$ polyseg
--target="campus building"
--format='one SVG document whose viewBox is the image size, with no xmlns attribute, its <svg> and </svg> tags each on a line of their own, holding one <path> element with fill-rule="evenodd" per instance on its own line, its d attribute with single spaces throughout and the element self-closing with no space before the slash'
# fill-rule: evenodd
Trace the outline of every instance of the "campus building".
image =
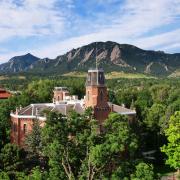
<svg viewBox="0 0 180 180">
<path fill-rule="evenodd" d="M 32 131 L 32 127 L 34 119 L 38 119 L 41 127 L 45 126 L 46 118 L 44 111 L 46 110 L 59 112 L 64 115 L 67 115 L 69 111 L 73 110 L 82 115 L 87 107 L 92 107 L 94 115 L 94 117 L 97 121 L 99 125 L 100 131 L 103 127 L 103 123 L 108 116 L 110 112 L 115 112 L 123 115 L 127 115 L 130 121 L 134 119 L 136 114 L 135 110 L 128 109 L 122 106 L 117 105 L 112 103 L 108 101 L 108 95 L 107 88 L 105 84 L 105 80 L 104 71 L 101 69 L 90 69 L 87 74 L 86 87 L 86 93 L 83 99 L 78 99 L 77 95 L 71 95 L 66 87 L 55 87 L 53 92 L 54 94 L 53 98 L 52 103 L 46 103 L 30 104 L 29 106 L 22 108 L 23 107 L 16 108 L 16 112 L 11 112 L 10 117 L 11 115 L 11 143 L 14 143 L 20 146 L 23 146 L 26 135 Z"/>
</svg>

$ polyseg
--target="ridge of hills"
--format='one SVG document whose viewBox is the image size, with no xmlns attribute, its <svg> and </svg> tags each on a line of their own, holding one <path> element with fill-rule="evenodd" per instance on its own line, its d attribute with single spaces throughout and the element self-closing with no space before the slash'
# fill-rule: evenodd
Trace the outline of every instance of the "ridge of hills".
<svg viewBox="0 0 180 180">
<path fill-rule="evenodd" d="M 66 74 L 70 72 L 84 72 L 91 68 L 96 66 L 96 60 L 97 58 L 98 67 L 102 67 L 106 72 L 114 72 L 135 73 L 139 73 L 151 76 L 167 76 L 174 77 L 178 76 L 180 67 L 180 53 L 170 54 L 160 51 L 144 50 L 132 45 L 126 44 L 119 44 L 115 42 L 108 41 L 106 42 L 95 42 L 70 51 L 62 55 L 58 56 L 54 59 L 46 58 L 41 59 L 41 58 L 36 57 L 29 53 L 25 55 L 13 57 L 7 62 L 0 65 L 0 73 L 3 74 L 13 73 L 28 72 L 36 74 L 40 73 L 43 74 Z"/>
</svg>

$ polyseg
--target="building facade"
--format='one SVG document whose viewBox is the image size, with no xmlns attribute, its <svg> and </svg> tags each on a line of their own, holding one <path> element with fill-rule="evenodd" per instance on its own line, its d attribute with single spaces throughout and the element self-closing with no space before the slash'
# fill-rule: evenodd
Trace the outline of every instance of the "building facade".
<svg viewBox="0 0 180 180">
<path fill-rule="evenodd" d="M 11 115 L 11 142 L 20 146 L 23 147 L 25 138 L 32 130 L 32 126 L 35 119 L 38 119 L 41 127 L 45 126 L 46 117 L 43 110 L 55 111 L 60 113 L 66 116 L 70 110 L 73 110 L 80 114 L 83 114 L 86 108 L 90 107 L 93 109 L 94 117 L 97 121 L 99 125 L 100 131 L 103 127 L 103 122 L 107 119 L 110 112 L 115 112 L 123 115 L 127 115 L 129 118 L 129 120 L 133 120 L 136 115 L 136 111 L 134 110 L 128 109 L 122 106 L 116 105 L 108 101 L 108 95 L 107 88 L 105 84 L 105 80 L 104 71 L 101 69 L 92 69 L 88 71 L 86 83 L 86 93 L 83 99 L 79 100 L 76 95 L 71 95 L 66 87 L 55 87 L 53 92 L 54 94 L 53 98 L 52 103 L 46 103 L 30 104 L 29 106 L 22 108 L 23 107 L 17 108 L 15 112 L 11 112 L 10 117 Z"/>
</svg>

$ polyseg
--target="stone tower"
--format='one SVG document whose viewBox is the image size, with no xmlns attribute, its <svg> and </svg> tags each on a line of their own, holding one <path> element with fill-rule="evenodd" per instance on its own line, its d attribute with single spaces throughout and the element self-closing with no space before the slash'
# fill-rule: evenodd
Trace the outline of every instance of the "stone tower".
<svg viewBox="0 0 180 180">
<path fill-rule="evenodd" d="M 110 108 L 108 104 L 108 95 L 107 88 L 105 85 L 105 80 L 104 73 L 103 69 L 99 69 L 95 68 L 97 69 L 90 69 L 88 72 L 86 83 L 86 89 L 85 106 L 88 107 L 92 107 L 94 112 L 94 116 L 96 120 L 97 119 L 101 129 L 103 123 L 105 119 L 107 119 L 108 116 L 110 112 Z"/>
</svg>

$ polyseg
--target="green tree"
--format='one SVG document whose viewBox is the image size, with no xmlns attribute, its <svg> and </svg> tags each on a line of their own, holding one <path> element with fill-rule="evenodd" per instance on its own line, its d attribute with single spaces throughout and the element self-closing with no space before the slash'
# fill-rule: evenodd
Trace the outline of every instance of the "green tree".
<svg viewBox="0 0 180 180">
<path fill-rule="evenodd" d="M 153 103 L 151 95 L 149 91 L 145 89 L 144 89 L 138 93 L 137 100 L 135 102 L 135 106 L 137 114 L 138 120 L 142 121 L 141 122 L 145 119 L 147 112 L 148 108 L 152 106 Z"/>
<path fill-rule="evenodd" d="M 43 170 L 43 171 L 39 168 L 41 167 L 36 166 L 38 167 L 33 168 L 33 171 L 32 169 L 30 176 L 29 174 L 29 179 L 34 180 L 44 180 L 48 179 L 47 172 Z"/>
<path fill-rule="evenodd" d="M 12 144 L 6 144 L 1 151 L 0 156 L 0 160 L 2 168 L 2 170 L 9 173 L 9 174 L 13 174 L 17 171 L 19 171 L 23 169 L 23 159 L 25 158 L 25 154 L 23 150 L 18 148 L 16 145 Z"/>
<path fill-rule="evenodd" d="M 136 95 L 137 97 L 136 92 L 136 90 L 134 89 L 127 88 L 125 89 L 118 90 L 118 92 L 116 94 L 116 99 L 119 105 L 120 104 L 125 104 L 126 107 L 130 108 L 132 101 L 136 100 Z"/>
<path fill-rule="evenodd" d="M 69 179 L 98 179 L 104 177 L 110 177 L 117 172 L 118 172 L 120 167 L 126 171 L 120 174 L 119 172 L 119 177 L 128 176 L 130 169 L 130 162 L 127 166 L 127 161 L 129 162 L 134 161 L 134 153 L 137 147 L 137 143 L 136 136 L 132 132 L 126 117 L 116 114 L 112 114 L 106 121 L 104 126 L 106 130 L 104 133 L 99 133 L 97 128 L 96 121 L 93 120 L 90 112 L 86 113 L 83 115 L 79 115 L 75 112 L 71 112 L 68 117 L 64 117 L 60 114 L 50 112 L 47 116 L 47 123 L 43 129 L 43 144 L 44 154 L 49 158 L 49 162 L 50 170 L 49 175 L 51 179 L 61 179 L 66 177 Z"/>
<path fill-rule="evenodd" d="M 168 144 L 163 146 L 161 149 L 161 151 L 165 153 L 167 155 L 168 159 L 167 158 L 166 163 L 170 165 L 172 167 L 178 170 L 179 172 L 180 166 L 180 111 L 178 111 L 172 116 L 171 117 L 169 123 L 169 127 L 166 131 L 165 129 L 165 135 L 166 135 L 168 140 Z"/>
<path fill-rule="evenodd" d="M 180 98 L 176 100 L 175 98 L 174 101 L 169 102 L 169 104 L 166 109 L 165 114 L 162 118 L 160 123 L 161 129 L 161 133 L 162 133 L 164 134 L 166 129 L 168 128 L 169 124 L 170 117 L 177 111 L 180 109 Z"/>
<path fill-rule="evenodd" d="M 148 128 L 151 128 L 149 129 L 159 131 L 160 127 L 160 121 L 163 116 L 164 116 L 165 112 L 165 106 L 164 106 L 161 104 L 153 104 L 153 106 L 152 107 L 148 109 L 147 114 L 145 121 L 146 124 Z"/>
<path fill-rule="evenodd" d="M 61 115 L 54 112 L 50 112 L 47 116 L 47 119 L 45 127 L 43 129 L 42 133 L 44 148 L 44 154 L 49 158 L 50 174 L 51 179 L 61 179 L 65 177 L 66 176 L 70 179 L 74 178 L 75 174 L 77 174 L 81 159 L 85 150 L 84 148 L 86 143 L 87 142 L 82 143 L 83 139 L 81 139 L 82 134 L 86 132 L 88 123 L 78 115 L 75 113 L 71 113 L 71 115 L 67 118 Z M 75 169 L 71 168 L 73 167 L 77 167 Z M 75 138 L 76 136 L 77 134 L 77 138 Z"/>
<path fill-rule="evenodd" d="M 100 143 L 94 144 L 91 148 L 90 146 L 89 159 L 89 166 L 92 170 L 91 177 L 97 179 L 98 179 L 102 177 L 106 178 L 110 178 L 115 177 L 119 179 L 123 178 L 129 174 L 131 170 L 135 154 L 134 154 L 138 146 L 136 135 L 133 133 L 128 123 L 128 121 L 127 117 L 112 113 L 107 120 L 106 120 L 104 125 L 105 131 L 106 132 L 101 135 L 102 140 Z"/>
<path fill-rule="evenodd" d="M 161 103 L 166 104 L 166 103 L 168 99 L 170 88 L 171 87 L 167 84 L 160 84 L 152 86 L 150 90 L 153 98 L 153 101 L 157 103 Z"/>
<path fill-rule="evenodd" d="M 139 163 L 136 167 L 135 173 L 131 175 L 131 180 L 154 180 L 155 178 L 155 176 L 153 170 L 153 166 L 151 165 L 149 165 L 145 163 Z"/>
<path fill-rule="evenodd" d="M 7 172 L 0 172 L 0 180 L 10 180 L 9 175 L 8 176 Z"/>
<path fill-rule="evenodd" d="M 32 131 L 27 135 L 25 140 L 26 150 L 27 150 L 36 157 L 38 157 L 40 155 L 41 151 L 41 128 L 39 122 L 39 120 L 38 119 L 34 119 L 32 127 Z"/>
</svg>

